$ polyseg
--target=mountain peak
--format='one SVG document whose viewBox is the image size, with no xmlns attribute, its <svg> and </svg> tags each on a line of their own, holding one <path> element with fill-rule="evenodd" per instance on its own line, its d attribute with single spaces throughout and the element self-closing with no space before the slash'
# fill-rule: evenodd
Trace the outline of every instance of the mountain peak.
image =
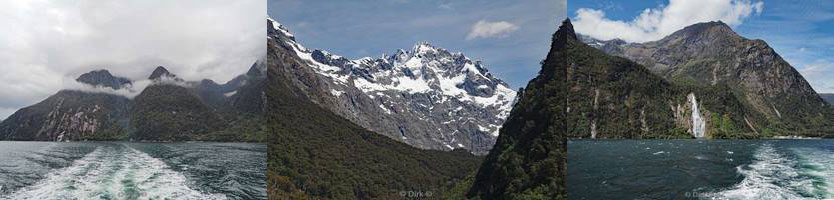
<svg viewBox="0 0 834 200">
<path fill-rule="evenodd" d="M 161 66 L 158 66 L 152 73 L 149 78 L 150 80 L 158 79 L 163 76 L 175 78 L 176 76 L 168 71 L 167 69 Z"/>
<path fill-rule="evenodd" d="M 129 84 L 131 81 L 126 78 L 118 77 L 113 76 L 109 71 L 104 69 L 99 69 L 101 70 L 96 70 L 83 74 L 76 79 L 76 81 L 87 84 L 95 86 L 99 86 L 110 87 L 114 89 L 119 89 L 125 84 Z"/>
<path fill-rule="evenodd" d="M 708 22 L 705 22 L 693 24 L 671 34 L 672 38 L 681 37 L 693 37 L 698 36 L 707 35 L 711 37 L 740 37 L 737 33 L 733 31 L 731 27 L 725 23 L 721 21 L 712 21 Z"/>
<path fill-rule="evenodd" d="M 434 52 L 444 50 L 440 48 L 438 48 L 434 46 L 428 42 L 426 41 L 422 41 L 424 42 L 417 42 L 413 48 L 413 52 L 416 54 L 424 54 L 430 52 Z"/>
<path fill-rule="evenodd" d="M 100 69 L 98 70 L 94 70 L 81 75 L 78 79 L 80 79 L 83 77 L 88 77 L 93 75 L 97 76 L 108 77 L 113 77 L 113 76 L 108 70 L 104 69 Z"/>
<path fill-rule="evenodd" d="M 295 41 L 295 39 L 294 35 L 290 33 L 288 29 L 279 23 L 278 21 L 268 17 L 267 20 L 268 31 L 268 35 L 281 35 L 285 37 L 289 38 L 289 40 Z"/>
<path fill-rule="evenodd" d="M 571 22 L 569 18 L 566 18 L 562 23 L 559 28 L 555 34 L 555 39 L 558 40 L 563 41 L 569 38 L 571 38 L 575 40 L 577 39 L 574 29 Z"/>
</svg>

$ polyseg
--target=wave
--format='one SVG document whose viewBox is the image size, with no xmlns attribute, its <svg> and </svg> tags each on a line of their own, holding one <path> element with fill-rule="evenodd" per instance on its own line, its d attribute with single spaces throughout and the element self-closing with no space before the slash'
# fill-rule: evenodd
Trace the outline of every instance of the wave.
<svg viewBox="0 0 834 200">
<path fill-rule="evenodd" d="M 100 146 L 80 159 L 74 161 L 70 166 L 51 172 L 43 179 L 37 183 L 20 189 L 1 199 L 226 199 L 226 196 L 219 194 L 208 194 L 189 188 L 189 181 L 184 174 L 171 170 L 164 162 L 138 150 L 119 144 Z"/>
<path fill-rule="evenodd" d="M 834 157 L 828 156 L 827 158 L 817 157 L 827 154 L 814 149 L 796 149 L 790 154 L 786 152 L 779 152 L 772 144 L 768 143 L 758 147 L 751 164 L 737 166 L 737 172 L 745 178 L 741 182 L 731 187 L 717 192 L 700 195 L 709 199 L 817 199 L 825 199 L 834 198 L 831 194 L 833 184 L 831 182 L 833 176 L 831 167 Z"/>
</svg>

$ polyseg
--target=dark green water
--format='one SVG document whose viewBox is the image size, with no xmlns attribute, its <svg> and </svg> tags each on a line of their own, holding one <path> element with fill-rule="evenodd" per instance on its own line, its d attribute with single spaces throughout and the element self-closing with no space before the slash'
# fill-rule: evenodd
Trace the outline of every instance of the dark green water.
<svg viewBox="0 0 834 200">
<path fill-rule="evenodd" d="M 570 140 L 568 144 L 567 174 L 568 195 L 570 199 L 834 199 L 834 140 Z"/>
<path fill-rule="evenodd" d="M 266 199 L 266 144 L 227 143 L 98 143 L 20 142 L 0 142 L 0 183 L 0 199 Z"/>
</svg>

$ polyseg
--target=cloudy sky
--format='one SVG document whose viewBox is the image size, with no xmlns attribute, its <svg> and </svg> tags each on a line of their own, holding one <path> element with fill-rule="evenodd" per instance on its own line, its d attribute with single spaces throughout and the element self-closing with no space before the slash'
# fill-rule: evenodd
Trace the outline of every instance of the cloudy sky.
<svg viewBox="0 0 834 200">
<path fill-rule="evenodd" d="M 426 41 L 435 46 L 455 52 L 462 52 L 470 58 L 481 60 L 492 73 L 507 82 L 514 88 L 524 86 L 540 69 L 539 61 L 543 60 L 549 49 L 551 36 L 557 29 L 559 24 L 566 16 L 566 0 L 535 0 L 513 1 L 473 0 L 368 0 L 344 1 L 306 0 L 268 0 L 268 14 L 290 30 L 303 45 L 309 48 L 326 50 L 338 55 L 353 59 L 365 57 L 379 57 L 384 53 L 391 55 L 398 49 L 410 50 L 417 42 Z"/>
<path fill-rule="evenodd" d="M 688 0 L 632 1 L 626 3 L 608 0 L 581 0 L 568 3 L 568 15 L 572 18 L 577 32 L 603 39 L 619 38 L 633 42 L 657 40 L 688 25 L 700 22 L 720 20 L 728 24 L 742 36 L 753 39 L 763 39 L 806 78 L 817 92 L 834 93 L 834 1 L 826 0 L 805 0 L 801 2 L 773 0 L 706 0 L 692 1 Z"/>
<path fill-rule="evenodd" d="M 38 102 L 64 88 L 80 74 L 96 69 L 108 68 L 113 74 L 137 80 L 147 78 L 155 66 L 163 66 L 187 80 L 212 79 L 218 82 L 224 82 L 245 71 L 260 57 L 265 54 L 265 30 L 266 2 L 262 0 L 176 0 L 109 1 L 75 0 L 34 0 L 30 1 L 0 1 L 0 24 L 5 28 L 0 33 L 0 111 L 0 119 L 4 119 L 18 109 Z"/>
</svg>

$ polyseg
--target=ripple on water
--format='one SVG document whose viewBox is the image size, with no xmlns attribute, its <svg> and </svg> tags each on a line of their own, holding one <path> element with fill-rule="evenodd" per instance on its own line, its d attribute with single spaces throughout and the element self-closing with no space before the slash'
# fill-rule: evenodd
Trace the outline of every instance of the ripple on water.
<svg viewBox="0 0 834 200">
<path fill-rule="evenodd" d="M 190 184 L 184 175 L 172 170 L 163 162 L 135 149 L 119 144 L 100 146 L 80 159 L 73 161 L 70 166 L 48 173 L 46 177 L 35 184 L 16 191 L 5 198 L 10 199 L 226 199 L 225 195 L 215 194 L 206 194 L 188 187 Z"/>
</svg>

